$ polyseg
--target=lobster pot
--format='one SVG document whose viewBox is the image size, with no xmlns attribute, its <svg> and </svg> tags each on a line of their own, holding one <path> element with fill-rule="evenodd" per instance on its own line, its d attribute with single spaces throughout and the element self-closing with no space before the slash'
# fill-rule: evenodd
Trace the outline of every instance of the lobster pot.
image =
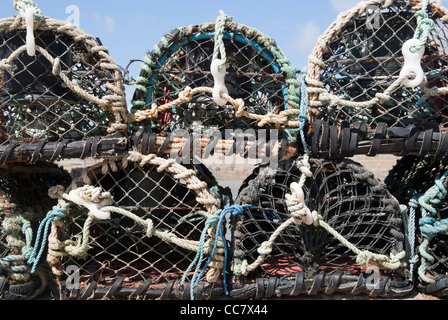
<svg viewBox="0 0 448 320">
<path fill-rule="evenodd" d="M 244 265 L 252 265 L 260 256 L 260 250 L 291 216 L 286 200 L 292 183 L 299 183 L 301 176 L 296 160 L 289 160 L 281 163 L 278 169 L 260 166 L 245 183 L 236 202 L 246 206 L 243 214 L 233 221 L 232 242 L 234 246 L 232 268 L 235 283 L 239 283 L 241 287 L 231 292 L 235 297 L 256 298 L 271 298 L 274 294 L 285 296 L 346 294 L 351 295 L 359 295 L 368 294 L 373 297 L 403 296 L 410 292 L 413 287 L 409 280 L 409 271 L 402 267 L 387 269 L 372 262 L 367 267 L 362 265 L 354 251 L 321 226 L 290 224 L 275 240 L 272 245 L 272 251 L 256 269 L 243 269 Z M 404 251 L 403 222 L 398 202 L 389 194 L 385 186 L 379 183 L 370 172 L 366 171 L 360 164 L 348 160 L 335 162 L 315 159 L 310 161 L 313 177 L 308 179 L 303 189 L 306 196 L 305 204 L 312 211 L 317 211 L 331 228 L 360 251 L 365 251 L 390 257 Z M 250 291 L 247 287 L 254 287 L 255 291 Z M 249 296 L 255 292 L 257 296 Z"/>
<path fill-rule="evenodd" d="M 392 193 L 396 194 L 397 199 L 404 205 L 408 206 L 410 216 L 408 226 L 410 234 L 415 233 L 415 237 L 409 237 L 409 241 L 415 249 L 414 255 L 419 258 L 415 267 L 419 290 L 424 293 L 445 299 L 448 290 L 447 281 L 448 264 L 446 257 L 448 253 L 447 242 L 447 236 L 444 230 L 448 216 L 445 193 L 448 187 L 446 179 L 446 173 L 448 169 L 448 163 L 444 160 L 432 162 L 431 159 L 426 159 L 410 156 L 399 160 L 385 181 Z M 433 209 L 425 211 L 422 203 Z M 435 192 L 436 197 L 432 196 Z"/>
<path fill-rule="evenodd" d="M 69 90 L 65 88 L 62 80 L 51 74 L 52 67 L 51 63 L 41 55 L 35 57 L 29 56 L 26 52 L 22 52 L 18 59 L 14 61 L 12 69 L 6 71 L 3 78 L 4 82 L 2 96 L 6 99 L 10 98 L 20 105 L 26 104 L 28 95 L 28 104 L 33 96 L 39 96 L 57 101 L 60 95 L 69 94 Z M 41 47 L 46 47 L 52 56 L 61 57 L 61 69 L 67 72 L 72 66 L 73 55 L 70 47 L 72 42 L 68 36 L 57 37 L 53 32 L 40 31 L 35 44 Z M 2 44 L 0 55 L 2 59 L 6 59 L 14 52 L 26 43 L 26 31 L 17 31 L 8 34 L 6 33 L 2 35 Z"/>
<path fill-rule="evenodd" d="M 390 128 L 406 128 L 411 125 L 419 126 L 432 120 L 443 127 L 448 122 L 447 99 L 443 91 L 437 90 L 446 87 L 447 83 L 445 73 L 447 66 L 445 57 L 447 39 L 444 30 L 446 26 L 443 17 L 447 10 L 433 3 L 427 9 L 428 18 L 435 22 L 435 28 L 429 35 L 422 63 L 427 82 L 416 88 L 407 87 L 403 84 L 395 86 L 405 62 L 402 51 L 403 45 L 409 40 L 413 39 L 417 27 L 417 23 L 415 1 L 366 1 L 339 16 L 341 23 L 332 24 L 321 37 L 321 41 L 312 52 L 308 70 L 308 82 L 312 102 L 309 112 L 312 119 L 326 120 L 336 125 L 346 121 L 352 124 L 358 121 L 363 121 L 373 128 L 384 122 Z M 390 91 L 390 97 L 385 98 L 381 95 Z M 435 95 L 428 92 L 436 90 Z"/>
<path fill-rule="evenodd" d="M 48 282 L 48 273 L 42 265 L 37 268 L 37 272 L 32 274 L 31 269 L 28 265 L 29 254 L 33 250 L 35 237 L 39 224 L 51 208 L 57 204 L 57 200 L 50 197 L 49 192 L 54 186 L 68 186 L 71 181 L 70 175 L 64 170 L 53 164 L 45 162 L 40 162 L 34 165 L 20 165 L 0 170 L 0 260 L 2 260 L 2 270 L 0 274 L 0 280 L 2 284 L 0 295 L 3 300 L 30 300 L 35 298 L 45 290 Z M 3 263 L 9 262 L 21 270 L 12 269 Z"/>
<path fill-rule="evenodd" d="M 350 31 L 347 30 L 347 40 L 343 42 L 348 48 L 352 48 L 347 59 L 351 59 L 356 62 L 350 67 L 351 74 L 357 76 L 359 85 L 353 88 L 357 94 L 361 94 L 363 90 L 359 89 L 366 87 L 373 87 L 382 81 L 374 81 L 383 78 L 383 84 L 390 84 L 392 79 L 390 76 L 397 77 L 401 71 L 402 63 L 394 57 L 401 57 L 402 53 L 403 39 L 411 39 L 414 35 L 414 31 L 413 26 L 415 26 L 414 17 L 413 13 L 404 11 L 400 12 L 388 12 L 384 13 L 380 17 L 378 12 L 374 11 L 371 18 L 364 16 L 356 19 L 351 27 Z M 378 19 L 383 19 L 384 23 L 378 23 Z M 370 18 L 370 23 L 365 21 Z M 408 24 L 411 20 L 412 24 Z M 370 9 L 377 9 L 373 7 Z"/>
<path fill-rule="evenodd" d="M 85 185 L 87 177 L 90 186 L 99 187 L 112 195 L 115 207 L 125 210 L 144 220 L 153 222 L 153 236 L 149 235 L 150 231 L 136 219 L 119 213 L 113 213 L 110 219 L 103 221 L 94 221 L 89 228 L 88 250 L 82 258 L 66 253 L 63 260 L 49 254 L 49 261 L 57 280 L 58 287 L 53 289 L 55 299 L 74 298 L 78 299 L 101 298 L 152 298 L 177 299 L 181 297 L 186 289 L 180 283 L 183 276 L 191 277 L 188 268 L 195 259 L 197 248 L 187 249 L 178 243 L 195 243 L 199 241 L 209 214 L 220 203 L 207 191 L 215 186 L 213 177 L 204 175 L 198 171 L 197 179 L 206 182 L 202 191 L 194 191 L 188 188 L 189 180 L 176 179 L 169 169 L 160 170 L 160 165 L 117 161 L 112 166 L 110 162 L 87 168 L 83 178 L 68 190 Z M 57 243 L 63 243 L 67 240 L 81 238 L 86 229 L 87 209 L 73 206 L 63 224 L 57 228 Z M 74 269 L 79 277 L 79 288 L 71 286 Z M 160 233 L 170 235 L 180 242 L 176 242 L 159 237 Z M 200 195 L 209 197 L 207 204 L 201 204 Z"/>
<path fill-rule="evenodd" d="M 286 74 L 285 70 L 291 70 L 291 65 L 273 40 L 252 28 L 232 22 L 226 26 L 222 41 L 226 52 L 226 68 L 225 85 L 231 98 L 240 99 L 244 102 L 244 111 L 250 115 L 262 116 L 270 113 L 277 114 L 293 106 L 289 105 L 288 99 L 296 101 L 298 82 L 294 74 Z M 187 88 L 196 89 L 204 88 L 213 89 L 215 84 L 211 71 L 211 66 L 214 59 L 215 41 L 215 24 L 207 24 L 179 28 L 164 36 L 163 40 L 154 51 L 147 54 L 144 67 L 137 81 L 138 85 L 133 100 L 132 112 L 137 115 L 143 111 L 152 109 L 154 105 L 160 107 L 176 101 Z M 238 129 L 256 128 L 260 119 L 238 114 L 236 107 L 229 103 L 223 106 L 216 105 L 211 92 L 197 92 L 189 102 L 183 102 L 148 119 L 134 122 L 133 126 L 136 130 L 143 128 L 153 132 L 166 133 L 176 129 L 195 130 L 216 130 L 223 131 L 227 128 Z"/>
<path fill-rule="evenodd" d="M 104 136 L 126 129 L 126 106 L 123 82 L 120 69 L 97 39 L 87 35 L 75 25 L 48 18 L 35 30 L 35 40 L 36 56 L 29 56 L 25 48 L 27 34 L 22 25 L 14 28 L 14 18 L 2 18 L 0 58 L 7 62 L 0 71 L 1 134 L 0 139 L 1 146 L 7 146 L 15 143 L 22 144 L 36 144 L 42 140 L 56 142 L 67 140 L 82 140 L 88 137 Z M 76 37 L 82 35 L 82 40 Z"/>
<path fill-rule="evenodd" d="M 225 79 L 226 85 L 230 96 L 247 100 L 250 98 L 250 94 L 252 87 L 250 77 L 246 75 L 255 70 L 250 63 L 250 59 L 254 56 L 254 49 L 243 42 L 233 41 L 229 38 L 224 40 L 225 51 L 229 55 L 228 59 L 233 62 L 229 64 L 229 68 L 228 72 L 234 74 L 240 73 L 240 77 L 234 77 Z M 211 62 L 211 58 L 214 53 L 214 41 L 208 37 L 203 40 L 196 41 L 185 46 L 187 61 L 187 69 L 193 70 L 195 69 L 204 70 L 210 70 Z M 195 73 L 186 76 L 186 84 L 192 88 L 203 87 L 214 87 L 214 80 L 212 74 Z M 202 96 L 202 100 L 211 103 L 211 97 Z M 201 98 L 197 98 L 192 101 L 201 101 Z"/>
</svg>

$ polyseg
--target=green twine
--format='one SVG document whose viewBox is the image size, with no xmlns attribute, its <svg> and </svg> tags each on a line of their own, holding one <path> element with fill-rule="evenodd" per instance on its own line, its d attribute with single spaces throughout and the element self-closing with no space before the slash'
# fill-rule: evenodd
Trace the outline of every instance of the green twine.
<svg viewBox="0 0 448 320">
<path fill-rule="evenodd" d="M 239 32 L 246 35 L 250 38 L 254 38 L 254 40 L 266 50 L 272 53 L 275 58 L 280 65 L 280 69 L 287 77 L 286 81 L 288 92 L 287 103 L 295 109 L 298 109 L 305 104 L 301 104 L 302 99 L 305 95 L 300 93 L 304 88 L 300 80 L 297 76 L 297 72 L 282 50 L 278 47 L 274 41 L 254 28 L 242 25 L 235 24 L 234 32 Z M 155 46 L 153 52 L 145 57 L 144 62 L 141 67 L 146 76 L 141 76 L 137 78 L 134 85 L 137 92 L 147 96 L 148 92 L 149 80 L 153 75 L 153 69 L 157 64 L 157 60 L 160 59 L 164 51 L 170 47 L 171 43 L 166 36 L 161 39 L 160 44 Z M 224 27 L 224 34 L 225 28 L 232 18 L 223 13 L 217 20 L 218 25 L 215 24 L 215 37 L 219 40 L 215 44 L 214 58 L 218 58 L 220 53 L 225 55 L 225 50 L 221 51 L 222 50 L 220 38 L 220 28 Z M 190 26 L 183 28 L 178 28 L 180 32 L 178 36 L 174 40 L 178 40 L 193 34 L 194 26 Z M 147 106 L 146 101 L 132 100 L 132 112 L 135 113 L 141 108 Z M 199 29 L 207 30 L 210 24 L 202 24 Z M 302 115 L 298 118 L 304 123 L 308 120 Z"/>
<path fill-rule="evenodd" d="M 33 9 L 34 17 L 35 22 L 40 23 L 44 22 L 45 20 L 44 16 L 42 12 L 38 7 L 36 3 L 32 0 L 15 0 L 14 3 L 14 7 L 19 13 L 22 17 L 24 17 L 27 9 L 32 8 Z"/>
<path fill-rule="evenodd" d="M 417 22 L 417 26 L 414 38 L 419 40 L 422 42 L 418 46 L 412 47 L 411 50 L 414 54 L 420 50 L 425 46 L 430 34 L 435 28 L 435 22 L 431 19 L 429 17 L 428 13 L 426 12 L 428 8 L 429 4 L 429 0 L 423 0 L 422 9 L 416 12 Z"/>
<path fill-rule="evenodd" d="M 228 23 L 232 22 L 233 18 L 229 17 L 225 13 L 221 11 L 221 15 L 218 18 L 215 25 L 215 44 L 214 51 L 213 60 L 218 60 L 220 55 L 221 57 L 222 62 L 220 65 L 220 69 L 224 68 L 226 65 L 226 60 L 227 58 L 226 51 L 223 39 L 226 27 L 227 27 Z"/>
</svg>

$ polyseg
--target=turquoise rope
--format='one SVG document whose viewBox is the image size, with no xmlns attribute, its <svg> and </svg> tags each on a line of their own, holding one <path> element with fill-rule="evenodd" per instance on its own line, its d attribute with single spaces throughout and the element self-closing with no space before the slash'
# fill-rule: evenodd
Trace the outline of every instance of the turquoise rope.
<svg viewBox="0 0 448 320">
<path fill-rule="evenodd" d="M 431 19 L 429 17 L 428 13 L 426 12 L 428 8 L 429 4 L 429 0 L 424 0 L 423 2 L 422 9 L 416 12 L 417 22 L 418 23 L 414 37 L 414 39 L 417 39 L 421 41 L 420 45 L 411 48 L 411 52 L 415 53 L 422 49 L 425 46 L 430 34 L 435 28 L 435 22 Z"/>
<path fill-rule="evenodd" d="M 288 134 L 291 143 L 294 139 L 291 133 L 294 132 L 299 132 L 305 152 L 310 155 L 310 152 L 306 142 L 305 134 L 304 129 L 307 122 L 308 122 L 309 98 L 308 90 L 306 82 L 306 69 L 301 71 L 297 70 L 298 79 L 300 83 L 300 107 L 301 113 L 296 120 L 299 120 L 301 123 L 300 127 L 296 129 L 289 129 L 284 131 Z"/>
<path fill-rule="evenodd" d="M 422 212 L 422 217 L 419 222 L 421 234 L 424 239 L 419 248 L 419 250 L 422 260 L 419 270 L 419 275 L 421 279 L 427 282 L 432 282 L 426 275 L 426 262 L 434 263 L 435 259 L 428 251 L 430 242 L 440 234 L 446 234 L 448 231 L 448 219 L 440 220 L 437 219 L 437 215 L 438 211 L 436 207 L 447 197 L 448 193 L 443 183 L 448 179 L 448 170 L 441 178 L 436 180 L 435 184 L 426 194 L 419 198 L 419 202 Z"/>
<path fill-rule="evenodd" d="M 28 261 L 28 264 L 32 265 L 31 273 L 34 274 L 43 254 L 46 247 L 45 242 L 48 237 L 48 233 L 52 222 L 59 221 L 67 216 L 67 210 L 70 204 L 68 203 L 61 208 L 55 207 L 48 213 L 46 217 L 39 226 L 38 231 L 36 237 L 36 241 L 35 246 Z"/>
<path fill-rule="evenodd" d="M 205 222 L 205 226 L 202 232 L 199 243 L 199 248 L 194 260 L 187 269 L 179 285 L 184 285 L 189 272 L 196 266 L 196 268 L 192 279 L 192 283 L 195 283 L 200 269 L 202 260 L 204 256 L 205 244 L 206 239 L 208 230 L 216 226 L 219 220 L 219 217 L 222 211 L 223 210 L 219 210 Z M 194 287 L 195 286 L 191 285 L 191 290 L 192 301 L 194 298 Z"/>
<path fill-rule="evenodd" d="M 222 210 L 218 210 L 207 222 L 202 234 L 198 252 L 195 259 L 185 273 L 181 282 L 181 286 L 185 283 L 187 275 L 193 268 L 196 264 L 196 270 L 191 283 L 190 292 L 191 300 L 194 300 L 194 287 L 197 286 L 205 271 L 211 262 L 216 252 L 220 238 L 224 245 L 224 266 L 223 270 L 224 286 L 227 295 L 229 294 L 227 286 L 226 272 L 227 266 L 228 249 L 226 243 L 225 236 L 223 232 L 223 224 L 225 217 L 229 214 L 236 216 L 243 213 L 244 209 L 253 206 L 249 205 L 234 205 Z M 214 227 L 217 226 L 217 229 L 214 246 L 210 256 L 199 275 L 200 266 L 204 255 L 204 246 L 207 233 L 209 229 Z"/>
</svg>

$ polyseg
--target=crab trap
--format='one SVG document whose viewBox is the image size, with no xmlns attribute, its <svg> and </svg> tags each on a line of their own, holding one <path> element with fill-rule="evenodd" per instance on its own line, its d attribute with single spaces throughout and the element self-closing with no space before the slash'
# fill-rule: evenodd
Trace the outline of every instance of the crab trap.
<svg viewBox="0 0 448 320">
<path fill-rule="evenodd" d="M 446 298 L 448 294 L 447 274 L 448 270 L 447 252 L 447 224 L 448 218 L 446 213 L 448 178 L 448 169 L 446 160 L 436 161 L 432 158 L 422 158 L 410 156 L 400 159 L 385 181 L 391 191 L 401 203 L 406 204 L 408 211 L 407 228 L 409 247 L 411 248 L 412 268 L 418 281 L 418 287 L 421 292 L 439 297 Z"/>
<path fill-rule="evenodd" d="M 164 36 L 161 42 L 145 58 L 141 74 L 136 80 L 136 90 L 132 104 L 132 111 L 134 118 L 132 125 L 135 130 L 144 129 L 150 132 L 165 134 L 180 129 L 190 132 L 195 131 L 205 132 L 211 130 L 222 132 L 226 129 L 250 129 L 276 127 L 297 127 L 306 121 L 298 118 L 307 113 L 300 110 L 300 82 L 296 71 L 274 41 L 254 28 L 233 22 L 231 18 L 222 13 L 215 23 L 204 24 L 178 28 Z"/>
<path fill-rule="evenodd" d="M 309 117 L 313 125 L 318 120 L 326 122 L 330 126 L 338 128 L 341 137 L 344 130 L 369 134 L 357 137 L 363 139 L 359 153 L 375 155 L 379 153 L 406 155 L 418 153 L 426 130 L 432 128 L 436 134 L 445 134 L 448 121 L 447 101 L 446 56 L 446 20 L 448 10 L 430 1 L 374 1 L 361 2 L 352 9 L 339 15 L 337 19 L 320 38 L 310 57 L 307 75 L 307 83 L 310 96 Z M 434 135 L 429 137 L 430 148 L 424 150 L 425 154 L 433 154 L 441 140 Z M 330 140 L 321 135 L 322 143 L 318 145 L 318 151 L 328 156 Z M 339 151 L 345 149 L 341 138 L 330 143 Z M 420 139 L 414 140 L 416 132 L 420 134 Z M 362 131 L 359 124 L 366 128 Z M 353 140 L 355 145 L 360 141 Z M 374 138 L 379 141 L 373 143 Z"/>
<path fill-rule="evenodd" d="M 34 151 L 43 159 L 39 153 L 46 143 L 53 143 L 47 149 L 55 152 L 73 141 L 84 141 L 90 137 L 105 137 L 112 134 L 124 133 L 127 129 L 127 110 L 124 90 L 122 70 L 109 55 L 107 48 L 102 45 L 100 40 L 88 35 L 77 26 L 66 22 L 45 17 L 33 1 L 15 1 L 14 5 L 19 13 L 16 17 L 0 19 L 0 105 L 1 110 L 0 121 L 0 151 L 5 158 L 3 162 L 21 160 L 22 149 L 26 147 L 25 154 Z M 77 146 L 78 150 L 77 157 L 82 153 L 83 147 Z"/>
<path fill-rule="evenodd" d="M 190 295 L 186 285 L 180 285 L 184 276 L 186 284 L 194 272 L 190 266 L 195 262 L 204 262 L 196 257 L 198 251 L 203 250 L 205 259 L 210 254 L 212 238 L 207 233 L 211 217 L 224 205 L 226 198 L 210 173 L 203 165 L 185 166 L 154 155 L 145 156 L 134 152 L 121 160 L 104 162 L 86 169 L 81 178 L 77 180 L 60 196 L 59 206 L 52 212 L 60 217 L 51 226 L 47 260 L 53 271 L 55 282 L 50 285 L 55 299 L 152 298 L 175 299 Z M 208 284 L 197 292 L 215 295 L 214 283 L 219 280 L 221 260 L 217 258 L 207 272 L 203 284 Z"/>
<path fill-rule="evenodd" d="M 50 209 L 57 204 L 56 200 L 52 199 L 49 194 L 56 186 L 69 186 L 71 181 L 71 176 L 64 170 L 53 164 L 45 162 L 40 162 L 34 165 L 19 165 L 0 168 L 0 175 L 0 258 L 1 271 L 0 276 L 0 296 L 2 300 L 27 300 L 35 298 L 47 289 L 48 282 L 51 277 L 50 269 L 40 266 L 32 270 L 29 263 L 33 250 L 34 242 L 39 224 L 45 217 Z"/>
<path fill-rule="evenodd" d="M 232 261 L 227 270 L 232 276 L 232 297 L 240 299 L 266 299 L 274 297 L 297 297 L 301 295 L 360 295 L 367 294 L 373 297 L 403 297 L 414 289 L 406 263 L 408 256 L 406 248 L 403 218 L 398 201 L 390 195 L 385 185 L 378 182 L 373 175 L 357 163 L 349 160 L 335 161 L 312 159 L 308 160 L 304 157 L 283 162 L 276 168 L 261 166 L 245 181 L 235 205 L 241 205 L 241 213 L 232 218 L 232 239 L 229 245 L 232 249 Z"/>
</svg>

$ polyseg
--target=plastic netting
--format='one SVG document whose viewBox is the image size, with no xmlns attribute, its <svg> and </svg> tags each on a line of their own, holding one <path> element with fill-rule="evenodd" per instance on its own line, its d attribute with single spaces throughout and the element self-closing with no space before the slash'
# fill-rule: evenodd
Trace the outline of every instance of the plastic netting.
<svg viewBox="0 0 448 320">
<path fill-rule="evenodd" d="M 310 118 L 330 121 L 333 124 L 339 124 L 343 121 L 347 121 L 351 124 L 361 121 L 374 128 L 380 123 L 384 123 L 391 127 L 405 128 L 411 125 L 433 121 L 440 126 L 446 126 L 448 118 L 446 93 L 444 89 L 447 85 L 446 72 L 446 52 L 447 42 L 445 9 L 431 2 L 425 12 L 434 25 L 434 29 L 429 33 L 422 61 L 422 65 L 426 79 L 421 85 L 414 88 L 398 83 L 405 59 L 402 52 L 403 46 L 408 40 L 413 39 L 419 27 L 417 17 L 421 12 L 422 5 L 414 1 L 367 1 L 340 15 L 321 37 L 319 43 L 312 53 L 308 70 L 308 82 L 312 103 L 310 107 Z"/>
<path fill-rule="evenodd" d="M 447 185 L 446 174 L 448 167 L 446 160 L 434 161 L 430 158 L 406 157 L 398 162 L 385 181 L 391 191 L 403 204 L 407 205 L 414 216 L 409 222 L 409 243 L 415 247 L 415 256 L 419 258 L 415 261 L 418 276 L 420 289 L 429 294 L 446 298 L 448 290 L 447 279 L 448 261 L 446 257 L 448 252 L 446 231 L 446 222 L 448 218 L 446 207 L 447 203 L 446 195 Z"/>
<path fill-rule="evenodd" d="M 272 251 L 254 271 L 248 273 L 240 266 L 257 260 L 260 254 L 260 249 L 291 215 L 286 200 L 292 183 L 301 181 L 301 174 L 295 161 L 291 160 L 281 164 L 279 169 L 274 170 L 269 167 L 260 167 L 248 179 L 242 189 L 236 203 L 248 205 L 241 216 L 233 221 L 233 258 L 232 269 L 235 283 L 248 284 L 261 280 L 262 295 L 267 292 L 274 282 L 279 294 L 297 296 L 301 294 L 369 294 L 373 296 L 385 296 L 404 295 L 412 290 L 408 269 L 403 266 L 393 270 L 381 269 L 370 264 L 362 266 L 358 256 L 325 229 L 311 225 L 292 225 L 280 234 L 272 246 Z M 361 251 L 367 251 L 388 256 L 404 251 L 404 226 L 399 204 L 388 192 L 385 185 L 379 183 L 370 172 L 366 171 L 360 164 L 348 160 L 342 161 L 311 160 L 311 169 L 314 175 L 305 183 L 306 204 L 310 210 L 317 211 L 330 226 Z M 254 285 L 253 290 L 241 289 L 240 296 L 253 295 L 259 285 Z"/>
<path fill-rule="evenodd" d="M 205 88 L 213 89 L 215 84 L 211 69 L 219 39 L 215 39 L 216 32 L 215 23 L 178 28 L 165 35 L 161 43 L 146 56 L 144 66 L 138 78 L 132 111 L 137 115 L 143 111 L 151 111 L 150 116 L 133 124 L 136 129 L 144 128 L 151 132 L 165 133 L 180 129 L 205 131 L 209 130 L 240 129 L 257 128 L 265 115 L 278 115 L 285 110 L 298 109 L 299 85 L 294 68 L 274 41 L 257 30 L 237 23 L 229 22 L 225 26 L 221 40 L 226 52 L 226 68 L 225 85 L 231 98 L 244 103 L 237 106 L 227 103 L 222 106 L 218 105 L 210 92 L 197 92 L 190 101 L 180 103 L 160 112 L 156 111 L 157 108 L 174 102 L 182 96 L 186 88 L 195 89 Z M 282 121 L 297 119 L 298 113 L 290 117 Z M 272 124 L 269 118 L 264 125 Z"/>
<path fill-rule="evenodd" d="M 186 178 L 180 178 L 165 168 L 159 169 L 165 165 L 167 160 L 163 159 L 161 165 L 129 161 L 107 162 L 87 169 L 83 175 L 69 190 L 86 185 L 98 187 L 112 195 L 116 207 L 136 215 L 138 218 L 114 212 L 108 220 L 94 221 L 89 225 L 88 250 L 80 256 L 73 254 L 59 254 L 55 251 L 51 252 L 49 260 L 59 284 L 55 298 L 69 297 L 86 299 L 94 297 L 98 298 L 113 295 L 117 297 L 132 296 L 136 298 L 139 286 L 143 296 L 161 295 L 165 288 L 174 283 L 178 284 L 186 272 L 189 278 L 192 272 L 187 272 L 199 249 L 198 244 L 207 219 L 220 207 L 220 190 L 210 172 L 201 165 L 189 167 L 193 172 L 185 170 L 190 175 L 194 174 L 201 178 L 200 186 L 203 190 L 194 189 Z M 57 229 L 56 247 L 60 252 L 64 252 L 62 244 L 73 239 L 85 237 L 86 223 L 89 215 L 87 209 L 75 206 L 71 208 L 67 216 Z M 74 290 L 69 286 L 72 266 L 75 266 L 79 276 L 80 286 Z M 108 294 L 112 287 L 116 288 Z M 181 293 L 186 289 L 182 286 Z M 150 228 L 146 223 L 152 224 Z"/>
<path fill-rule="evenodd" d="M 94 136 L 105 136 L 113 132 L 126 130 L 127 113 L 122 74 L 121 69 L 108 54 L 108 50 L 98 40 L 84 33 L 79 27 L 62 21 L 46 18 L 37 26 L 34 33 L 36 53 L 33 57 L 27 53 L 25 22 L 19 14 L 17 17 L 0 19 L 0 58 L 2 62 L 0 70 L 0 107 L 2 111 L 0 119 L 0 145 L 5 146 L 15 143 L 36 143 L 42 140 L 50 141 L 79 140 Z"/>
</svg>

